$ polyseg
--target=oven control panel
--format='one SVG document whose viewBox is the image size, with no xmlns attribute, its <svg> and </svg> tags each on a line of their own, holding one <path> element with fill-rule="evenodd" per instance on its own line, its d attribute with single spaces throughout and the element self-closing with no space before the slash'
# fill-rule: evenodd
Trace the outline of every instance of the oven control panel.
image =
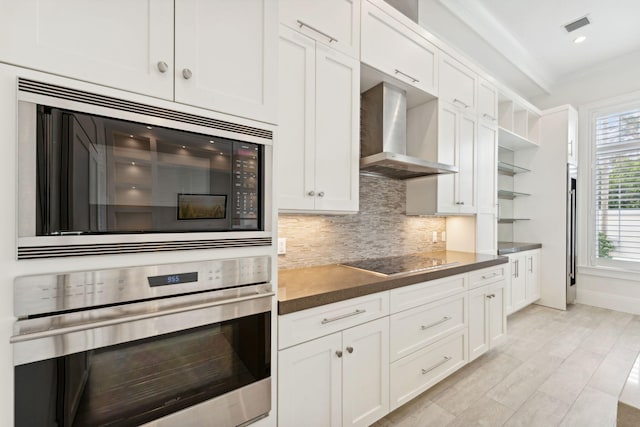
<svg viewBox="0 0 640 427">
<path fill-rule="evenodd" d="M 64 311 L 86 309 L 110 304 L 123 303 L 198 292 L 238 287 L 270 282 L 271 265 L 269 256 L 258 256 L 175 264 L 167 264 L 116 269 L 62 273 L 17 277 L 14 281 L 14 315 L 19 318 Z"/>
</svg>

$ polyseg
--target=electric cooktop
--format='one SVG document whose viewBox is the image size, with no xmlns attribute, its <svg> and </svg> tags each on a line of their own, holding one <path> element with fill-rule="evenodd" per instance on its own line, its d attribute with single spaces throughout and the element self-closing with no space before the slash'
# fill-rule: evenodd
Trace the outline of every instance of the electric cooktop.
<svg viewBox="0 0 640 427">
<path fill-rule="evenodd" d="M 460 263 L 458 262 L 451 262 L 447 263 L 445 259 L 432 257 L 427 255 L 417 254 L 411 255 L 387 257 L 382 258 L 368 259 L 340 264 L 342 265 L 388 276 L 394 276 L 414 273 L 437 269 L 446 268 Z"/>
</svg>

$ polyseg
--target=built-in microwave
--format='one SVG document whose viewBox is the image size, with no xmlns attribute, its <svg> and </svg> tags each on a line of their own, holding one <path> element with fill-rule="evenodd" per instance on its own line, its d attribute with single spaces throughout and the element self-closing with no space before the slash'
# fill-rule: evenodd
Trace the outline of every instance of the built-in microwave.
<svg viewBox="0 0 640 427">
<path fill-rule="evenodd" d="M 18 84 L 19 126 L 19 195 L 18 258 L 199 248 L 271 244 L 270 221 L 272 134 L 269 130 L 161 108 L 19 78 Z"/>
</svg>

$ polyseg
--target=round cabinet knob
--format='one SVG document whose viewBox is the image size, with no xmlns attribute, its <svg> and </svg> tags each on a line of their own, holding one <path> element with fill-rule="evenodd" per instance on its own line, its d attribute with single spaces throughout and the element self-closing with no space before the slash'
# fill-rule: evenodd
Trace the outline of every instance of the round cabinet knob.
<svg viewBox="0 0 640 427">
<path fill-rule="evenodd" d="M 352 352 L 353 354 L 354 348 L 350 346 L 349 346 L 347 347 L 346 348 L 347 352 L 351 354 Z"/>
<path fill-rule="evenodd" d="M 337 357 L 340 358 L 342 357 L 343 353 L 342 351 L 338 350 L 336 352 Z"/>
<path fill-rule="evenodd" d="M 318 197 L 324 197 L 325 193 L 322 191 L 321 190 L 318 194 Z"/>
<path fill-rule="evenodd" d="M 193 74 L 191 70 L 187 68 L 185 68 L 184 70 L 183 68 L 182 74 L 185 80 L 186 78 L 187 80 L 191 78 Z"/>
<path fill-rule="evenodd" d="M 309 191 L 308 194 L 308 196 L 312 196 L 311 197 L 315 196 L 315 192 L 313 191 Z"/>
<path fill-rule="evenodd" d="M 157 64 L 157 66 L 158 70 L 162 73 L 164 73 L 168 71 L 168 65 L 167 63 L 163 61 L 159 61 Z"/>
</svg>

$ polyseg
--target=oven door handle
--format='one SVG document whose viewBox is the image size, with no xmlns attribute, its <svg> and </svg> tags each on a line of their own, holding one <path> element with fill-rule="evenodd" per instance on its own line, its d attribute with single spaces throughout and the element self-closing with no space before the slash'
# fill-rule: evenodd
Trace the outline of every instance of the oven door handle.
<svg viewBox="0 0 640 427">
<path fill-rule="evenodd" d="M 36 332 L 17 335 L 11 337 L 9 342 L 14 343 L 53 337 L 76 332 L 100 328 L 130 322 L 142 320 L 186 312 L 242 302 L 271 297 L 275 295 L 274 291 L 256 295 L 252 295 L 223 300 L 185 306 L 181 307 L 164 309 L 146 313 L 131 315 L 100 321 L 59 328 Z"/>
</svg>

